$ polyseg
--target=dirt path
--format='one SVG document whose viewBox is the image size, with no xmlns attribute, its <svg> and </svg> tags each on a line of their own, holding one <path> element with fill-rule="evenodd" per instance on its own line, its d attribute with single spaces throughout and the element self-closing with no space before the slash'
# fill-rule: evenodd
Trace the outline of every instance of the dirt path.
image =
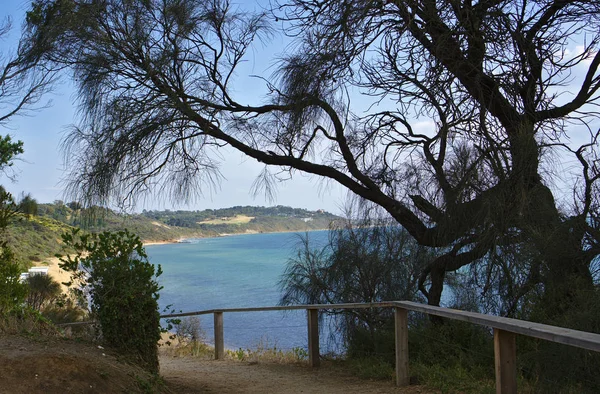
<svg viewBox="0 0 600 394">
<path fill-rule="evenodd" d="M 27 394 L 36 393 L 53 394 L 76 393 L 132 393 L 145 392 L 153 380 L 149 374 L 138 367 L 122 362 L 117 355 L 102 347 L 88 343 L 55 337 L 0 334 L 0 394 Z M 419 385 L 406 388 L 396 388 L 391 381 L 365 381 L 351 376 L 338 364 L 325 363 L 320 369 L 313 370 L 305 364 L 282 364 L 271 362 L 214 361 L 193 357 L 177 357 L 163 353 L 160 357 L 160 372 L 167 385 L 156 387 L 164 394 L 212 393 L 217 394 L 248 393 L 273 394 L 307 393 L 332 394 L 378 394 L 387 393 L 430 394 L 436 392 Z"/>
<path fill-rule="evenodd" d="M 178 393 L 258 393 L 264 394 L 275 393 L 285 394 L 296 393 L 342 394 L 357 393 L 367 394 L 384 393 L 407 393 L 414 394 L 418 393 L 427 394 L 435 392 L 420 386 L 411 386 L 407 388 L 399 388 L 394 386 L 392 382 L 372 381 L 360 380 L 343 372 L 339 368 L 326 364 L 315 371 L 306 365 L 294 364 L 287 364 L 205 360 L 189 357 L 177 357 L 162 355 L 160 359 L 161 374 L 172 391 Z"/>
</svg>

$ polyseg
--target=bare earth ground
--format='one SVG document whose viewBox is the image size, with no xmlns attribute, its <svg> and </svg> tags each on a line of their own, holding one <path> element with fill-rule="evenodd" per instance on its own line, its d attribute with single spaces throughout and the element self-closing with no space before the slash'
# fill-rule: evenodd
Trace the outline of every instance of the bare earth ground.
<svg viewBox="0 0 600 394">
<path fill-rule="evenodd" d="M 138 382 L 151 378 L 142 370 L 134 366 L 119 362 L 116 357 L 105 349 L 101 349 L 96 346 L 58 338 L 39 337 L 33 338 L 14 335 L 1 335 L 0 340 L 0 393 L 4 394 L 37 393 L 52 394 L 75 393 L 130 393 L 140 392 Z"/>
<path fill-rule="evenodd" d="M 49 394 L 76 393 L 129 393 L 144 392 L 144 387 L 151 378 L 148 374 L 136 367 L 120 361 L 106 349 L 87 343 L 57 338 L 38 337 L 34 338 L 14 335 L 0 335 L 0 394 L 40 393 Z M 329 394 L 370 393 L 434 393 L 421 386 L 413 386 L 403 389 L 395 387 L 392 382 L 370 381 L 359 380 L 337 367 L 326 364 L 315 371 L 303 364 L 279 364 L 273 363 L 205 360 L 191 357 L 175 357 L 171 355 L 160 355 L 161 373 L 164 383 L 161 391 L 167 393 L 262 393 L 266 394 L 275 393 L 324 393 Z"/>
<path fill-rule="evenodd" d="M 189 357 L 176 357 L 163 355 L 160 360 L 161 366 L 161 374 L 172 391 L 178 393 L 221 393 L 225 394 L 240 393 L 278 393 L 283 394 L 300 393 L 341 394 L 358 393 L 371 394 L 394 393 L 427 394 L 435 392 L 420 386 L 412 386 L 405 388 L 396 388 L 392 382 L 372 381 L 360 380 L 331 365 L 326 364 L 315 370 L 303 364 L 281 364 L 273 363 L 205 360 Z"/>
</svg>

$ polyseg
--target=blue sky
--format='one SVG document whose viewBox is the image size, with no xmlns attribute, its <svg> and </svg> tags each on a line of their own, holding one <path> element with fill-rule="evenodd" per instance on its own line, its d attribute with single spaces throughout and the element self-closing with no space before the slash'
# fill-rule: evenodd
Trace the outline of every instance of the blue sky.
<svg viewBox="0 0 600 394">
<path fill-rule="evenodd" d="M 44 99 L 52 102 L 49 107 L 33 112 L 28 116 L 15 117 L 6 127 L 0 126 L 1 135 L 8 134 L 24 142 L 25 152 L 15 164 L 16 182 L 11 182 L 4 174 L 0 179 L 0 183 L 16 197 L 22 192 L 30 193 L 40 202 L 49 202 L 66 199 L 63 186 L 64 168 L 60 146 L 61 139 L 68 125 L 76 122 L 76 109 L 74 89 L 70 85 L 67 78 L 63 78 L 52 93 Z M 139 201 L 136 210 L 147 209 L 200 209 L 227 207 L 238 205 L 286 205 L 314 210 L 321 209 L 339 213 L 347 192 L 335 184 L 325 184 L 317 178 L 296 174 L 292 180 L 279 183 L 274 201 L 269 201 L 261 195 L 253 197 L 251 190 L 254 179 L 263 170 L 263 165 L 230 150 L 221 153 L 224 159 L 221 168 L 224 179 L 215 191 L 196 198 L 195 202 L 189 205 L 176 204 L 165 199 L 147 198 Z M 16 46 L 22 20 L 29 0 L 1 0 L 0 16 L 2 20 L 10 16 L 13 20 L 13 31 L 4 41 L 0 41 L 0 50 L 4 55 Z M 248 73 L 269 76 L 273 70 L 273 64 L 259 61 L 265 58 L 262 54 L 252 53 L 248 66 Z M 284 47 L 283 42 L 280 38 L 274 38 L 267 49 L 273 54 L 282 51 Z M 243 85 L 244 91 L 255 91 L 253 86 Z"/>
<path fill-rule="evenodd" d="M 64 195 L 61 180 L 64 176 L 63 162 L 60 150 L 60 140 L 69 124 L 76 123 L 75 93 L 66 76 L 61 83 L 57 85 L 53 94 L 46 98 L 52 101 L 51 107 L 35 112 L 30 116 L 14 118 L 6 130 L 0 127 L 1 135 L 9 133 L 16 139 L 24 141 L 25 153 L 15 165 L 17 183 L 12 183 L 4 175 L 0 182 L 17 197 L 21 192 L 31 193 L 39 202 L 49 202 L 59 199 L 67 199 Z M 224 178 L 215 192 L 200 196 L 190 205 L 179 205 L 164 199 L 160 200 L 149 197 L 139 202 L 135 209 L 200 209 L 226 207 L 237 205 L 286 205 L 311 209 L 325 209 L 339 214 L 346 199 L 346 191 L 337 184 L 323 182 L 317 178 L 296 173 L 293 180 L 279 183 L 274 201 L 268 201 L 261 195 L 254 197 L 251 192 L 253 182 L 264 166 L 232 150 L 222 150 L 223 161 L 220 169 Z M 564 151 L 557 150 L 557 155 L 544 166 L 552 174 L 548 178 L 557 196 L 567 205 L 572 202 L 572 186 L 575 176 L 580 174 L 580 169 L 573 157 L 564 155 Z M 285 51 L 286 43 L 282 37 L 275 36 L 268 44 L 259 45 L 248 57 L 248 61 L 239 74 L 268 77 L 273 73 L 275 60 Z M 0 0 L 0 18 L 12 17 L 15 22 L 10 37 L 0 42 L 0 51 L 5 53 L 16 45 L 23 15 L 31 0 Z M 245 79 L 238 85 L 236 93 L 239 102 L 260 103 L 264 90 L 264 83 L 257 79 Z M 585 62 L 572 70 L 568 86 L 552 89 L 561 93 L 560 101 L 571 100 L 578 90 L 586 70 Z M 589 133 L 586 128 L 579 125 L 569 125 L 569 138 L 563 141 L 574 147 L 589 140 Z M 352 98 L 352 108 L 357 112 L 369 110 L 368 99 L 356 93 Z M 433 126 L 430 118 L 415 119 L 413 126 L 424 132 Z M 580 46 L 573 42 L 569 55 L 581 51 Z M 594 130 L 600 129 L 600 120 L 596 119 L 589 125 Z M 258 4 L 253 0 L 237 0 L 246 7 L 251 4 Z"/>
</svg>

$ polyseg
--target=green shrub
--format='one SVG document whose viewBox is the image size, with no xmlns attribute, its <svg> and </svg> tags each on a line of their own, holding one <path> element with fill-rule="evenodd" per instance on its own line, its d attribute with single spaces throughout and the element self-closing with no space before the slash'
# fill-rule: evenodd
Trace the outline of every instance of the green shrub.
<svg viewBox="0 0 600 394">
<path fill-rule="evenodd" d="M 557 390 L 566 393 L 600 393 L 600 380 L 597 375 L 600 368 L 600 353 L 542 340 L 518 336 L 517 341 L 519 365 L 526 377 L 535 382 L 539 392 L 547 392 Z M 560 315 L 556 316 L 541 302 L 536 305 L 532 314 L 531 320 L 561 327 L 565 327 L 595 333 L 600 333 L 600 286 L 597 285 L 594 290 L 586 291 L 574 288 L 571 301 L 579 307 L 568 308 Z"/>
<path fill-rule="evenodd" d="M 494 392 L 494 362 L 493 337 L 491 331 L 487 328 L 466 322 L 450 320 L 444 320 L 434 323 L 425 315 L 414 315 L 409 330 L 409 354 L 411 378 L 419 382 L 446 392 L 482 393 L 489 392 Z"/>
<path fill-rule="evenodd" d="M 450 367 L 459 366 L 468 369 L 481 376 L 494 376 L 494 364 L 493 337 L 491 332 L 488 328 L 461 321 L 445 320 L 439 324 L 432 323 L 425 315 L 415 321 L 409 330 L 409 360 L 431 365 L 442 365 Z"/>
<path fill-rule="evenodd" d="M 43 308 L 42 315 L 50 321 L 55 324 L 71 323 L 74 322 L 83 321 L 86 316 L 86 311 L 76 305 L 74 301 L 69 297 L 63 294 L 52 303 Z M 78 326 L 70 327 L 76 330 Z"/>
<path fill-rule="evenodd" d="M 25 282 L 28 289 L 28 292 L 26 300 L 27 305 L 33 309 L 39 311 L 41 311 L 43 307 L 55 301 L 60 296 L 62 291 L 60 284 L 49 275 L 35 274 L 29 276 Z"/>
<path fill-rule="evenodd" d="M 474 372 L 468 367 L 455 364 L 450 366 L 439 364 L 435 364 L 418 362 L 410 363 L 410 377 L 420 384 L 425 384 L 429 387 L 438 389 L 443 393 L 472 393 L 474 394 L 495 393 L 495 383 L 494 376 L 481 376 Z"/>
<path fill-rule="evenodd" d="M 393 366 L 395 362 L 395 335 L 393 322 L 390 318 L 383 328 L 374 330 L 370 330 L 366 328 L 357 328 L 351 332 L 347 340 L 347 357 L 351 359 L 377 359 L 388 364 Z"/>
<path fill-rule="evenodd" d="M 362 357 L 353 357 L 348 359 L 346 364 L 352 373 L 362 379 L 391 380 L 395 373 L 394 368 L 394 364 L 389 362 L 385 359 L 375 356 L 364 356 Z"/>
<path fill-rule="evenodd" d="M 91 314 L 100 324 L 102 338 L 105 344 L 114 348 L 121 353 L 135 359 L 141 366 L 154 373 L 158 372 L 157 344 L 161 334 L 160 319 L 157 302 L 160 288 L 155 279 L 162 273 L 159 265 L 157 269 L 149 262 L 140 239 L 126 230 L 113 233 L 105 232 L 98 234 L 80 234 L 78 229 L 63 235 L 65 246 L 73 248 L 76 252 L 73 256 L 61 257 L 61 268 L 71 272 L 74 284 L 80 296 L 89 297 Z"/>
<path fill-rule="evenodd" d="M 14 252 L 4 243 L 0 244 L 0 315 L 5 315 L 22 306 L 27 295 L 27 286 L 19 281 L 21 270 L 19 264 L 15 262 Z"/>
</svg>

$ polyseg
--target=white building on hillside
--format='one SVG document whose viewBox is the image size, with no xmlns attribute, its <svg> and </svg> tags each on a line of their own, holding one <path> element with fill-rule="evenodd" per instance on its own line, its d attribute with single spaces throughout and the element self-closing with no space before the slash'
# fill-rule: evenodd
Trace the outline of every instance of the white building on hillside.
<svg viewBox="0 0 600 394">
<path fill-rule="evenodd" d="M 21 273 L 19 279 L 22 282 L 26 281 L 30 276 L 35 275 L 48 275 L 49 269 L 48 267 L 32 267 L 25 273 Z"/>
<path fill-rule="evenodd" d="M 33 267 L 28 270 L 29 275 L 34 275 L 38 274 L 43 275 L 48 275 L 49 268 L 47 267 Z"/>
</svg>

